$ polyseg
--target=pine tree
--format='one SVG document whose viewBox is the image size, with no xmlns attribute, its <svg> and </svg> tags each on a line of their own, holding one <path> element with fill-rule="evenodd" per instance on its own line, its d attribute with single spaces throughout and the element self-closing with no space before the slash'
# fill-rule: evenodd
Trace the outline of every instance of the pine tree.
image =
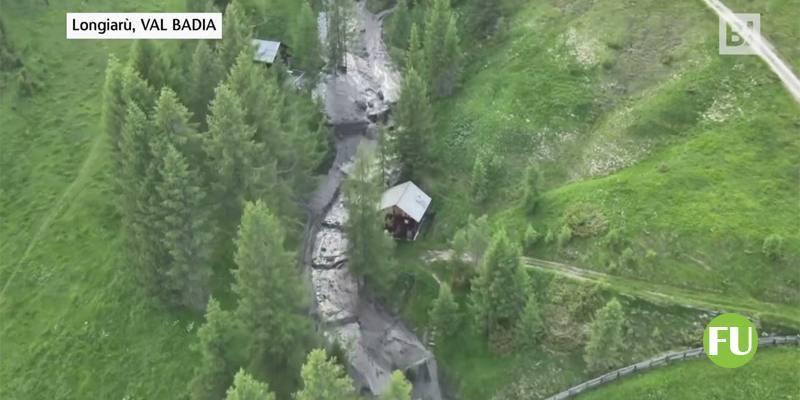
<svg viewBox="0 0 800 400">
<path fill-rule="evenodd" d="M 621 304 L 617 299 L 612 299 L 601 309 L 597 313 L 594 320 L 591 325 L 589 342 L 586 345 L 584 357 L 587 364 L 588 369 L 593 372 L 600 372 L 609 370 L 622 365 L 623 360 L 623 355 L 625 350 L 623 340 L 623 327 L 625 323 L 625 319 Z"/>
<path fill-rule="evenodd" d="M 434 0 L 426 21 L 424 45 L 426 68 L 426 74 L 432 93 L 435 97 L 449 96 L 454 90 L 461 67 L 461 53 L 458 42 L 457 24 L 448 0 Z"/>
<path fill-rule="evenodd" d="M 270 78 L 262 67 L 252 62 L 252 55 L 243 50 L 232 67 L 226 83 L 239 97 L 245 114 L 245 122 L 256 129 L 254 138 L 258 143 L 263 143 L 266 151 L 277 157 L 278 151 L 285 143 L 281 126 L 281 121 L 284 116 L 283 99 L 275 81 Z M 298 156 L 293 151 L 291 156 Z"/>
<path fill-rule="evenodd" d="M 468 10 L 467 14 L 471 17 L 469 23 L 473 31 L 480 36 L 482 36 L 493 33 L 498 19 L 502 16 L 501 0 L 471 0 L 468 6 Z"/>
<path fill-rule="evenodd" d="M 303 1 L 301 5 L 291 32 L 292 43 L 293 47 L 293 56 L 296 60 L 295 64 L 298 69 L 305 72 L 307 78 L 311 80 L 312 88 L 321 62 L 321 58 L 319 36 L 316 17 L 308 2 Z"/>
<path fill-rule="evenodd" d="M 129 104 L 134 103 L 138 105 L 140 110 L 147 111 L 153 106 L 153 94 L 147 85 L 132 68 L 124 66 L 112 55 L 109 60 L 106 72 L 103 94 L 103 101 L 102 116 L 105 132 L 110 138 L 116 169 L 119 169 L 121 138 L 123 127 L 128 111 Z"/>
<path fill-rule="evenodd" d="M 455 16 L 451 14 L 449 18 L 448 23 L 443 42 L 443 47 L 444 53 L 440 56 L 448 63 L 442 65 L 437 75 L 432 75 L 434 84 L 431 89 L 434 95 L 438 97 L 443 97 L 452 95 L 458 85 L 462 70 L 463 60 L 462 52 L 460 46 L 460 36 L 457 23 Z"/>
<path fill-rule="evenodd" d="M 408 70 L 404 79 L 396 109 L 396 123 L 398 127 L 395 139 L 395 150 L 406 169 L 407 174 L 413 176 L 413 171 L 425 162 L 426 156 L 424 150 L 430 140 L 433 124 L 433 118 L 431 112 L 431 106 L 424 81 L 420 77 L 414 69 Z"/>
<path fill-rule="evenodd" d="M 331 0 L 327 2 L 328 7 L 327 14 L 328 18 L 327 27 L 327 46 L 329 65 L 330 70 L 335 70 L 341 67 L 346 67 L 346 55 L 350 38 L 350 33 L 348 27 L 348 22 L 352 9 L 352 2 L 348 0 Z"/>
<path fill-rule="evenodd" d="M 349 215 L 345 229 L 348 239 L 349 268 L 357 275 L 376 287 L 375 293 L 381 293 L 392 282 L 394 273 L 392 256 L 394 241 L 384 232 L 382 213 L 377 209 L 384 189 L 381 180 L 382 174 L 378 171 L 374 156 L 368 148 L 362 145 L 358 148 L 355 164 L 351 174 L 344 184 L 344 203 Z"/>
<path fill-rule="evenodd" d="M 305 312 L 307 300 L 303 284 L 292 253 L 284 250 L 285 234 L 281 223 L 269 210 L 263 202 L 246 203 L 236 242 L 237 247 L 234 259 L 238 268 L 234 271 L 235 281 L 232 289 L 240 297 L 236 313 L 237 317 L 252 335 L 252 360 L 260 360 L 267 354 L 273 359 L 285 361 L 292 351 L 302 350 L 306 333 L 310 328 Z"/>
<path fill-rule="evenodd" d="M 222 79 L 224 75 L 223 67 L 217 53 L 209 46 L 207 42 L 201 40 L 198 43 L 192 56 L 192 60 L 189 72 L 189 85 L 188 102 L 196 120 L 205 122 L 205 118 L 209 104 L 214 96 L 214 89 Z"/>
<path fill-rule="evenodd" d="M 474 161 L 472 170 L 471 179 L 472 192 L 476 202 L 481 203 L 488 199 L 489 195 L 491 181 L 490 180 L 488 167 L 483 157 L 479 155 Z"/>
<path fill-rule="evenodd" d="M 526 170 L 525 175 L 523 200 L 522 202 L 523 208 L 527 213 L 532 214 L 536 209 L 539 198 L 541 176 L 537 166 L 531 163 Z"/>
<path fill-rule="evenodd" d="M 147 207 L 150 196 L 153 195 L 154 188 L 149 187 L 148 174 L 153 157 L 150 147 L 150 142 L 156 134 L 154 128 L 143 111 L 134 103 L 130 103 L 123 127 L 120 146 L 119 168 L 116 177 L 117 185 L 120 191 L 119 205 L 128 258 L 136 269 L 140 278 L 152 289 L 161 279 L 161 267 L 154 255 L 160 253 L 161 244 L 154 234 L 155 227 L 149 225 L 150 220 Z"/>
<path fill-rule="evenodd" d="M 129 57 L 129 65 L 137 72 L 153 87 L 159 89 L 164 86 L 168 86 L 168 75 L 169 69 L 166 59 L 157 45 L 152 40 L 135 40 L 132 45 Z"/>
<path fill-rule="evenodd" d="M 472 311 L 476 321 L 476 326 L 485 334 L 500 330 L 507 330 L 515 326 L 521 311 L 526 302 L 525 285 L 526 279 L 521 264 L 521 252 L 518 246 L 511 242 L 504 230 L 500 230 L 494 236 L 491 244 L 485 256 L 478 276 L 473 280 L 471 297 L 470 295 Z"/>
<path fill-rule="evenodd" d="M 530 291 L 526 303 L 519 320 L 516 328 L 516 340 L 519 347 L 524 348 L 531 348 L 538 344 L 543 332 L 544 324 L 541 315 L 540 307 L 534 292 Z"/>
<path fill-rule="evenodd" d="M 433 301 L 433 305 L 429 312 L 429 316 L 432 329 L 434 333 L 434 340 L 438 343 L 440 340 L 448 338 L 456 332 L 459 326 L 460 317 L 458 304 L 455 300 L 451 288 L 446 284 L 440 284 L 438 297 Z"/>
<path fill-rule="evenodd" d="M 269 176 L 268 171 L 269 166 L 264 159 L 264 146 L 255 141 L 256 130 L 245 122 L 245 111 L 238 96 L 226 84 L 222 84 L 215 90 L 215 98 L 212 102 L 207 120 L 208 132 L 205 137 L 204 146 L 208 164 L 207 170 L 212 172 L 212 186 L 215 190 L 217 202 L 221 203 L 224 221 L 238 220 L 244 200 L 259 199 L 264 187 L 269 185 L 262 177 Z"/>
<path fill-rule="evenodd" d="M 481 264 L 483 257 L 491 242 L 491 228 L 490 228 L 487 215 L 476 218 L 470 214 L 466 226 L 458 231 L 454 237 L 453 242 L 453 246 L 462 256 L 466 255 L 474 264 L 476 268 Z"/>
<path fill-rule="evenodd" d="M 198 331 L 199 342 L 196 348 L 200 353 L 201 357 L 199 363 L 195 368 L 194 375 L 189 385 L 189 392 L 191 400 L 218 400 L 224 396 L 226 388 L 230 385 L 234 367 L 229 354 L 235 334 L 236 327 L 235 322 L 230 313 L 221 309 L 219 302 L 212 298 L 208 301 L 205 322 Z"/>
<path fill-rule="evenodd" d="M 355 400 L 357 397 L 353 387 L 353 382 L 346 376 L 342 366 L 327 357 L 325 350 L 319 349 L 315 349 L 309 353 L 306 361 L 301 370 L 301 376 L 303 383 L 303 388 L 294 395 L 294 400 Z"/>
<path fill-rule="evenodd" d="M 241 368 L 234 377 L 233 385 L 228 390 L 225 400 L 275 400 L 276 398 L 274 394 L 269 389 L 267 384 L 259 382 L 243 370 Z"/>
<path fill-rule="evenodd" d="M 124 68 L 112 54 L 108 61 L 105 77 L 105 82 L 103 90 L 103 101 L 102 116 L 105 133 L 110 139 L 112 149 L 112 153 L 117 161 L 119 156 L 120 138 L 124 121 L 128 110 L 123 91 L 124 79 Z"/>
<path fill-rule="evenodd" d="M 173 145 L 188 161 L 193 168 L 203 164 L 202 145 L 200 137 L 191 121 L 191 114 L 187 108 L 181 103 L 176 93 L 169 88 L 162 88 L 161 92 L 156 104 L 153 116 L 153 122 L 160 136 Z"/>
<path fill-rule="evenodd" d="M 408 42 L 408 49 L 406 55 L 405 66 L 407 71 L 413 69 L 419 73 L 421 77 L 427 77 L 425 55 L 422 45 L 422 40 L 419 31 L 418 25 L 415 22 L 411 27 Z"/>
<path fill-rule="evenodd" d="M 412 384 L 407 380 L 402 371 L 397 370 L 392 373 L 390 380 L 389 387 L 379 396 L 379 400 L 411 400 Z"/>
<path fill-rule="evenodd" d="M 136 70 L 129 66 L 124 69 L 123 78 L 123 97 L 126 104 L 135 103 L 143 111 L 148 112 L 154 107 L 156 99 L 154 91 L 152 89 Z"/>
<path fill-rule="evenodd" d="M 163 220 L 161 224 L 162 241 L 171 258 L 167 273 L 171 289 L 177 297 L 176 302 L 181 305 L 196 310 L 202 310 L 208 297 L 209 289 L 209 281 L 212 273 L 209 261 L 213 233 L 205 203 L 205 195 L 202 190 L 196 171 L 190 170 L 185 159 L 172 145 L 168 143 L 161 173 L 162 179 L 157 188 L 161 201 Z"/>
<path fill-rule="evenodd" d="M 409 38 L 412 22 L 412 18 L 408 2 L 408 0 L 399 0 L 396 6 L 392 16 L 390 25 L 388 27 L 388 38 L 392 46 L 402 49 L 407 49 L 409 46 Z"/>
<path fill-rule="evenodd" d="M 243 8 L 238 0 L 233 0 L 226 7 L 223 18 L 223 38 L 220 47 L 220 56 L 223 70 L 228 70 L 234 63 L 238 55 L 243 51 L 253 52 L 251 43 L 253 31 L 252 24 Z"/>
</svg>

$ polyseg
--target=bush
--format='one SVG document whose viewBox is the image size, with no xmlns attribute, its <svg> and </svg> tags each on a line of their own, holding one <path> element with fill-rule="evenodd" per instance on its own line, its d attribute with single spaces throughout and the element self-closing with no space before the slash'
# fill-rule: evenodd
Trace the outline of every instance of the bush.
<svg viewBox="0 0 800 400">
<path fill-rule="evenodd" d="M 770 259 L 775 260 L 782 258 L 783 252 L 784 239 L 781 235 L 777 234 L 771 234 L 764 239 L 762 246 L 762 253 Z"/>
<path fill-rule="evenodd" d="M 559 247 L 563 247 L 573 238 L 573 233 L 572 229 L 568 226 L 564 225 L 559 232 L 557 239 L 557 243 Z"/>
<path fill-rule="evenodd" d="M 31 96 L 41 88 L 41 84 L 32 75 L 27 68 L 24 67 L 18 71 L 17 76 L 17 86 L 20 96 L 27 97 Z"/>
<path fill-rule="evenodd" d="M 551 244 L 555 239 L 553 232 L 549 227 L 544 238 L 545 245 L 546 244 Z"/>
<path fill-rule="evenodd" d="M 525 232 L 524 237 L 524 245 L 527 250 L 531 249 L 539 240 L 541 236 L 533 227 L 532 225 L 528 225 Z"/>
<path fill-rule="evenodd" d="M 588 204 L 578 204 L 567 209 L 565 213 L 564 220 L 565 224 L 570 228 L 574 236 L 583 237 L 588 237 L 603 234 L 607 231 L 608 227 L 607 220 L 600 210 L 593 206 Z"/>
<path fill-rule="evenodd" d="M 623 250 L 620 259 L 620 265 L 621 265 L 627 268 L 632 268 L 637 265 L 637 261 L 635 253 L 633 249 L 628 247 Z"/>
<path fill-rule="evenodd" d="M 608 249 L 613 252 L 617 252 L 625 246 L 626 240 L 624 236 L 624 232 L 617 228 L 613 228 L 607 233 L 605 237 L 605 243 Z"/>
</svg>

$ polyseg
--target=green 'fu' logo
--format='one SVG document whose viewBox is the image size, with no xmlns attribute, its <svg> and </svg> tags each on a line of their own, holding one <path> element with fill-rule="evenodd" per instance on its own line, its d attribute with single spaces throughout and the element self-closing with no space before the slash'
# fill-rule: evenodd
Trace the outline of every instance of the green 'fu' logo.
<svg viewBox="0 0 800 400">
<path fill-rule="evenodd" d="M 746 317 L 733 313 L 727 313 L 718 316 L 711 320 L 704 331 L 704 350 L 710 360 L 719 366 L 726 368 L 736 368 L 744 365 L 750 361 L 756 353 L 758 345 L 758 335 L 755 327 Z"/>
</svg>

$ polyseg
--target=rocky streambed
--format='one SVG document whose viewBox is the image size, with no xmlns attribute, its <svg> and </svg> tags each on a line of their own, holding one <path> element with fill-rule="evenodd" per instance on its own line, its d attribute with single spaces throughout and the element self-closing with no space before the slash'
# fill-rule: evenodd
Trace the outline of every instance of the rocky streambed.
<svg viewBox="0 0 800 400">
<path fill-rule="evenodd" d="M 358 145 L 376 146 L 376 121 L 385 119 L 398 96 L 400 77 L 387 54 L 382 38 L 382 19 L 386 13 L 376 15 L 369 12 L 363 2 L 357 2 L 353 25 L 358 34 L 347 55 L 347 72 L 328 75 L 322 81 L 316 91 L 325 106 L 325 110 L 333 129 L 336 156 L 332 166 L 309 202 L 309 217 L 302 256 L 314 295 L 314 309 L 321 331 L 332 342 L 338 343 L 345 353 L 349 365 L 348 372 L 364 393 L 381 394 L 387 387 L 393 370 L 403 370 L 414 384 L 413 399 L 438 400 L 442 398 L 436 362 L 433 354 L 407 326 L 364 292 L 358 279 L 350 273 L 347 261 L 347 239 L 343 228 L 347 218 L 341 195 L 340 188 L 352 165 Z M 320 32 L 325 32 L 323 15 Z"/>
</svg>

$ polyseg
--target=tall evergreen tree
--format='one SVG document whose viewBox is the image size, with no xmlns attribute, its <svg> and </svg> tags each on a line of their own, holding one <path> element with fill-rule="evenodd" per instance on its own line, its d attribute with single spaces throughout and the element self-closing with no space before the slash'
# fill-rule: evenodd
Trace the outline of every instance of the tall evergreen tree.
<svg viewBox="0 0 800 400">
<path fill-rule="evenodd" d="M 396 121 L 397 127 L 395 141 L 395 150 L 406 169 L 407 174 L 413 176 L 413 171 L 425 162 L 426 157 L 425 150 L 430 140 L 433 124 L 430 101 L 427 92 L 427 88 L 424 82 L 414 69 L 408 70 L 404 79 L 396 109 Z"/>
<path fill-rule="evenodd" d="M 134 103 L 130 103 L 123 128 L 120 147 L 119 168 L 116 178 L 120 193 L 120 211 L 127 250 L 128 258 L 136 269 L 140 277 L 151 290 L 157 287 L 157 283 L 163 280 L 161 259 L 155 256 L 161 253 L 160 236 L 155 236 L 156 228 L 150 224 L 156 221 L 150 217 L 148 205 L 155 190 L 148 180 L 151 164 L 153 160 L 150 144 L 156 134 L 153 126 L 143 111 Z"/>
<path fill-rule="evenodd" d="M 212 186 L 216 193 L 216 199 L 221 205 L 225 220 L 238 219 L 244 201 L 258 199 L 264 187 L 269 187 L 270 183 L 265 181 L 265 177 L 269 177 L 269 166 L 264 159 L 264 146 L 255 141 L 256 130 L 245 122 L 245 111 L 239 98 L 227 84 L 222 84 L 215 90 L 215 98 L 211 104 L 207 125 L 209 130 L 205 138 L 204 147 L 207 157 L 208 171 L 212 171 Z"/>
<path fill-rule="evenodd" d="M 430 309 L 429 314 L 431 325 L 434 335 L 435 342 L 448 338 L 458 330 L 460 317 L 458 304 L 455 300 L 451 288 L 446 284 L 441 284 L 439 290 L 439 295 L 433 302 L 432 308 Z"/>
<path fill-rule="evenodd" d="M 405 66 L 407 70 L 414 70 L 418 72 L 422 78 L 427 76 L 426 71 L 427 65 L 425 61 L 425 54 L 422 45 L 422 41 L 418 26 L 415 22 L 411 27 L 408 42 L 408 48 L 406 55 Z"/>
<path fill-rule="evenodd" d="M 328 9 L 326 14 L 328 18 L 327 25 L 327 47 L 329 66 L 330 70 L 335 70 L 340 67 L 346 67 L 346 55 L 350 38 L 348 23 L 352 10 L 352 2 L 348 0 L 331 0 L 327 2 Z"/>
<path fill-rule="evenodd" d="M 379 289 L 385 289 L 393 280 L 393 261 L 392 256 L 394 241 L 384 232 L 382 215 L 378 208 L 383 189 L 381 174 L 377 169 L 375 159 L 370 149 L 363 145 L 358 148 L 354 167 L 349 178 L 344 184 L 344 202 L 349 215 L 345 229 L 348 239 L 349 267 L 359 276 L 364 277 L 366 281 Z M 383 290 L 376 290 L 378 294 Z"/>
<path fill-rule="evenodd" d="M 195 350 L 200 352 L 201 358 L 194 371 L 194 375 L 189 385 L 189 395 L 192 400 L 217 400 L 223 397 L 227 388 L 230 384 L 234 368 L 230 355 L 230 351 L 235 335 L 236 326 L 232 315 L 228 312 L 221 309 L 219 302 L 212 298 L 208 301 L 205 322 L 198 331 L 199 341 Z"/>
<path fill-rule="evenodd" d="M 134 68 L 129 66 L 124 69 L 123 78 L 123 97 L 126 104 L 133 103 L 137 104 L 141 110 L 148 112 L 154 107 L 156 99 L 155 93 L 151 87 Z"/>
<path fill-rule="evenodd" d="M 308 355 L 307 360 L 301 370 L 301 376 L 303 383 L 303 388 L 294 395 L 294 400 L 355 400 L 357 396 L 353 388 L 353 382 L 346 376 L 342 367 L 332 359 L 329 359 L 325 351 L 321 349 L 314 349 Z"/>
<path fill-rule="evenodd" d="M 141 111 L 148 111 L 153 103 L 152 92 L 147 85 L 132 68 L 124 66 L 112 55 L 109 60 L 106 72 L 103 94 L 103 101 L 102 116 L 105 133 L 109 136 L 116 167 L 119 169 L 121 138 L 124 123 L 127 116 L 129 103 L 136 103 Z"/>
<path fill-rule="evenodd" d="M 222 79 L 224 75 L 223 67 L 217 53 L 209 46 L 207 42 L 202 40 L 197 43 L 194 51 L 189 72 L 188 93 L 188 103 L 194 115 L 195 119 L 204 123 L 209 104 L 214 96 L 214 90 Z"/>
<path fill-rule="evenodd" d="M 310 5 L 307 1 L 302 1 L 295 22 L 291 30 L 292 45 L 293 49 L 294 64 L 296 68 L 306 73 L 306 77 L 312 80 L 312 86 L 316 77 L 321 62 L 320 43 L 316 17 Z"/>
<path fill-rule="evenodd" d="M 306 333 L 310 329 L 305 310 L 307 299 L 302 281 L 292 253 L 284 249 L 285 234 L 281 223 L 269 210 L 262 201 L 246 204 L 236 242 L 237 248 L 234 259 L 238 267 L 234 272 L 235 280 L 233 290 L 240 297 L 236 313 L 237 317 L 252 335 L 253 350 L 252 356 L 255 361 L 266 355 L 283 362 L 294 356 L 289 352 L 302 350 Z"/>
<path fill-rule="evenodd" d="M 379 396 L 379 400 L 411 400 L 412 384 L 407 380 L 402 371 L 397 370 L 392 373 L 389 386 L 384 393 Z"/>
<path fill-rule="evenodd" d="M 228 70 L 234 63 L 238 55 L 243 51 L 253 52 L 251 43 L 253 32 L 253 25 L 244 9 L 238 0 L 233 0 L 226 6 L 223 18 L 223 38 L 220 47 L 220 56 L 222 65 L 224 70 Z"/>
<path fill-rule="evenodd" d="M 435 97 L 449 96 L 454 90 L 461 67 L 461 52 L 458 41 L 457 24 L 449 0 L 433 0 L 433 4 L 426 20 L 424 46 L 426 69 L 426 74 L 432 93 Z"/>
<path fill-rule="evenodd" d="M 597 313 L 594 320 L 591 325 L 589 342 L 586 345 L 584 358 L 587 364 L 588 369 L 593 372 L 600 372 L 609 370 L 621 366 L 625 349 L 623 339 L 623 328 L 625 323 L 625 319 L 621 304 L 617 299 L 612 299 L 601 309 Z"/>
<path fill-rule="evenodd" d="M 136 71 L 153 87 L 159 89 L 164 86 L 168 86 L 168 79 L 169 67 L 166 59 L 162 53 L 160 48 L 151 40 L 135 40 L 132 45 L 129 57 L 129 65 Z"/>
<path fill-rule="evenodd" d="M 191 122 L 191 114 L 187 108 L 181 103 L 176 93 L 171 88 L 162 88 L 161 92 L 156 104 L 153 116 L 153 122 L 160 135 L 169 143 L 179 150 L 182 155 L 186 157 L 192 167 L 196 167 L 202 164 L 203 160 L 201 139 L 194 126 Z"/>
<path fill-rule="evenodd" d="M 171 258 L 167 273 L 171 288 L 175 294 L 177 304 L 196 310 L 203 310 L 208 297 L 210 277 L 212 273 L 209 260 L 213 235 L 205 202 L 205 194 L 202 190 L 196 171 L 190 169 L 185 159 L 172 145 L 168 143 L 161 173 L 162 179 L 157 188 L 161 201 L 163 220 L 160 225 L 163 236 L 162 241 Z"/>
<path fill-rule="evenodd" d="M 407 49 L 409 46 L 409 39 L 410 31 L 413 21 L 409 5 L 408 0 L 399 0 L 394 10 L 388 29 L 388 39 L 392 46 L 402 49 Z"/>
<path fill-rule="evenodd" d="M 490 334 L 498 330 L 507 331 L 515 326 L 526 299 L 525 286 L 526 278 L 521 265 L 521 251 L 518 245 L 511 242 L 504 230 L 500 230 L 494 236 L 490 247 L 485 256 L 478 276 L 473 280 L 472 291 L 470 298 L 472 310 L 477 325 L 484 334 Z"/>
<path fill-rule="evenodd" d="M 105 76 L 105 82 L 103 90 L 103 97 L 102 118 L 106 135 L 109 136 L 112 148 L 112 153 L 115 157 L 119 157 L 120 138 L 124 121 L 128 110 L 123 91 L 124 81 L 124 68 L 113 55 L 109 58 Z"/>
<path fill-rule="evenodd" d="M 492 34 L 495 30 L 498 20 L 502 15 L 502 0 L 471 0 L 467 6 L 467 13 L 470 17 L 469 24 L 473 32 L 480 37 Z"/>
<path fill-rule="evenodd" d="M 265 150 L 276 158 L 285 141 L 281 127 L 281 121 L 285 111 L 283 107 L 283 99 L 275 81 L 268 76 L 266 71 L 263 67 L 252 62 L 252 55 L 242 50 L 231 69 L 226 83 L 240 98 L 245 117 L 245 122 L 256 129 L 254 140 L 264 144 Z M 298 156 L 293 151 L 291 156 Z"/>
<path fill-rule="evenodd" d="M 517 345 L 522 348 L 531 348 L 539 343 L 543 330 L 544 326 L 541 314 L 540 306 L 533 291 L 529 291 L 528 298 L 517 325 L 516 338 Z"/>
<path fill-rule="evenodd" d="M 530 214 L 534 212 L 538 203 L 541 180 L 541 175 L 535 164 L 530 164 L 526 170 L 525 175 L 523 199 L 522 206 L 525 211 Z"/>
<path fill-rule="evenodd" d="M 246 372 L 244 370 L 240 369 L 234 377 L 233 385 L 228 390 L 225 400 L 275 400 L 276 398 L 274 394 L 269 389 L 267 384 L 259 382 Z"/>
</svg>

